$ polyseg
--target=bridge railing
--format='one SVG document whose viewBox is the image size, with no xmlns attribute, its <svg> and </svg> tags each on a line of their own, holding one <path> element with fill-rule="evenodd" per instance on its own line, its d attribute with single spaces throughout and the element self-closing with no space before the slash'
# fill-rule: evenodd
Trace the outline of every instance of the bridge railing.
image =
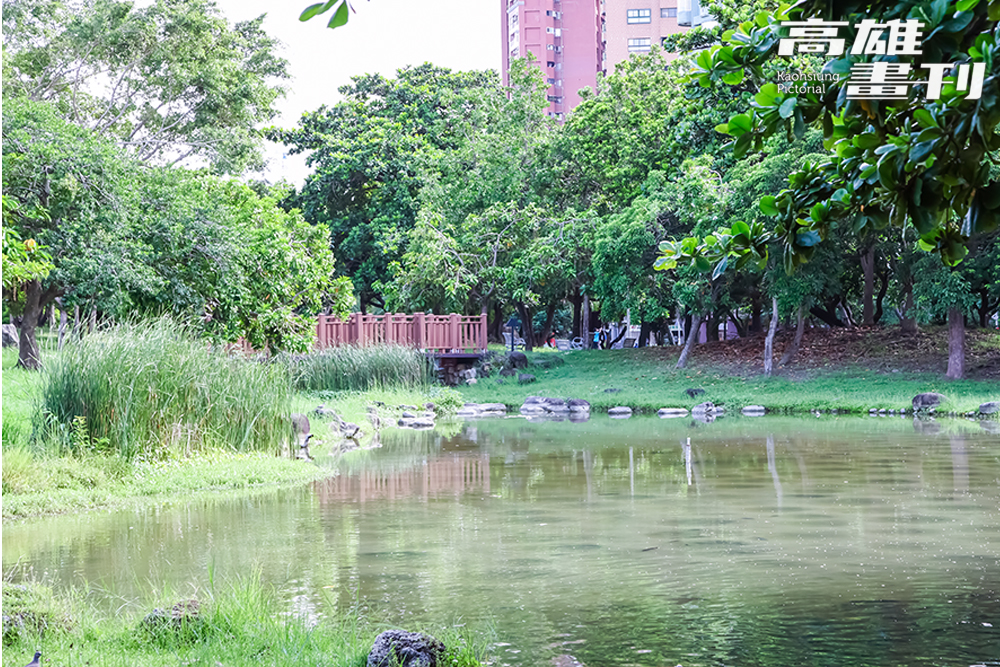
<svg viewBox="0 0 1000 667">
<path fill-rule="evenodd" d="M 363 315 L 355 312 L 346 320 L 320 314 L 317 323 L 317 348 L 322 349 L 329 347 L 350 344 L 357 345 L 398 344 L 432 352 L 447 352 L 482 351 L 486 349 L 487 341 L 486 315 L 466 316 L 455 314 L 446 315 L 389 313 L 382 315 Z"/>
</svg>

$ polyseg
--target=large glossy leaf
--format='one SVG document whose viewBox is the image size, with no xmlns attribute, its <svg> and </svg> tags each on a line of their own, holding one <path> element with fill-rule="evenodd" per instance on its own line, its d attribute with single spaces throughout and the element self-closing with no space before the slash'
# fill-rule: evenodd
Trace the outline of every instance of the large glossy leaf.
<svg viewBox="0 0 1000 667">
<path fill-rule="evenodd" d="M 336 28 L 344 25 L 348 22 L 349 14 L 349 8 L 346 0 L 339 6 L 328 24 L 327 28 Z"/>
<path fill-rule="evenodd" d="M 309 20 L 315 16 L 324 12 L 331 8 L 338 0 L 329 0 L 326 2 L 321 2 L 307 7 L 300 15 L 299 20 L 304 22 Z"/>
</svg>

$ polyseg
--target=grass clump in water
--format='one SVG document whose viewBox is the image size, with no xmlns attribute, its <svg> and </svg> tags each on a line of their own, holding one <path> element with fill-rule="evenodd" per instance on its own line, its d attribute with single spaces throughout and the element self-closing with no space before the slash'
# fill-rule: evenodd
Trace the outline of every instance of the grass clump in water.
<svg viewBox="0 0 1000 667">
<path fill-rule="evenodd" d="M 282 355 L 282 359 L 288 367 L 296 389 L 303 391 L 365 391 L 391 389 L 406 389 L 424 387 L 431 382 L 431 366 L 425 355 L 416 349 L 398 345 L 386 345 L 363 347 L 349 345 L 329 348 L 304 355 Z"/>
<path fill-rule="evenodd" d="M 121 324 L 70 343 L 47 366 L 41 401 L 39 431 L 54 437 L 64 450 L 80 453 L 114 454 L 124 459 L 157 458 L 171 450 L 184 454 L 203 447 L 219 447 L 236 451 L 279 450 L 288 433 L 291 391 L 283 366 L 231 358 L 197 340 L 186 328 L 165 318 L 151 322 Z"/>
</svg>

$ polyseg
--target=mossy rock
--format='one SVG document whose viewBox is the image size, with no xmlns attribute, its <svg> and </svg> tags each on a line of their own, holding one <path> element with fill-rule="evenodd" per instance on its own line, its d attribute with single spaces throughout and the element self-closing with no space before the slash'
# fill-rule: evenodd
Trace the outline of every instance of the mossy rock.
<svg viewBox="0 0 1000 667">
<path fill-rule="evenodd" d="M 69 631 L 73 625 L 73 620 L 65 603 L 54 596 L 51 588 L 36 583 L 18 584 L 2 582 L 3 619 L 3 645 L 8 646 L 16 642 L 18 638 L 36 640 L 48 631 Z"/>
<path fill-rule="evenodd" d="M 532 361 L 532 365 L 537 368 L 548 369 L 556 368 L 565 364 L 565 361 L 562 357 L 554 355 L 545 355 L 545 356 L 537 358 Z"/>
</svg>

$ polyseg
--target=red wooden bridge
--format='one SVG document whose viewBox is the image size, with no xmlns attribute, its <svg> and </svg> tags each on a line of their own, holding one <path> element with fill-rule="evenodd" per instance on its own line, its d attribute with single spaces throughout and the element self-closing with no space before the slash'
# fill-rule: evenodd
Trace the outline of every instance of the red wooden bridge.
<svg viewBox="0 0 1000 667">
<path fill-rule="evenodd" d="M 456 314 L 436 315 L 421 313 L 410 314 L 390 313 L 382 315 L 365 315 L 355 312 L 345 321 L 331 316 L 319 315 L 317 325 L 317 347 L 321 349 L 350 344 L 362 346 L 384 344 L 395 344 L 413 347 L 438 356 L 477 356 L 487 349 L 487 323 L 485 314 L 477 316 L 464 316 Z"/>
</svg>

